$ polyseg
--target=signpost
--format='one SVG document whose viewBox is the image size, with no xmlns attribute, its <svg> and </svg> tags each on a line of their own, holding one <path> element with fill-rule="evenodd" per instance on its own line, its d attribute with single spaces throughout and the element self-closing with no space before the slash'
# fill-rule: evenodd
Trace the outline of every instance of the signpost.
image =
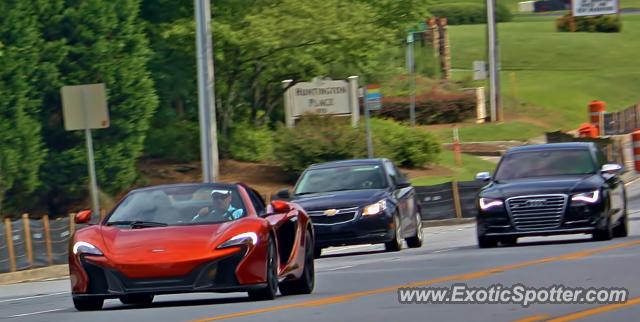
<svg viewBox="0 0 640 322">
<path fill-rule="evenodd" d="M 370 123 L 370 111 L 376 110 L 380 110 L 382 107 L 382 95 L 380 91 L 380 86 L 372 84 L 373 85 L 367 85 L 364 91 L 365 105 L 365 121 L 367 145 L 368 158 L 373 158 L 373 147 L 371 130 Z"/>
<path fill-rule="evenodd" d="M 98 194 L 98 190 L 95 167 L 91 129 L 100 129 L 109 127 L 109 118 L 105 85 L 103 84 L 87 84 L 89 85 L 66 86 L 62 87 L 61 92 L 63 107 L 64 126 L 67 131 L 78 130 L 84 130 L 86 142 L 88 158 L 88 168 L 90 180 L 89 185 L 92 203 L 92 209 L 95 216 L 100 214 Z"/>
<path fill-rule="evenodd" d="M 614 14 L 618 14 L 618 0 L 572 0 L 572 16 L 593 16 Z"/>
</svg>

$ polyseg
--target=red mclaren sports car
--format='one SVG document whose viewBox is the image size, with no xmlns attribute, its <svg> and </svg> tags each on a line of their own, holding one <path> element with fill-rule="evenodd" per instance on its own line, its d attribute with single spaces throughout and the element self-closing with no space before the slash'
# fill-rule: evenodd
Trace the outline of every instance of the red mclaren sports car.
<svg viewBox="0 0 640 322">
<path fill-rule="evenodd" d="M 268 206 L 256 191 L 243 184 L 216 184 L 186 184 L 157 186 L 135 190 L 126 195 L 104 220 L 77 231 L 70 242 L 69 263 L 73 302 L 77 310 L 100 310 L 106 298 L 119 298 L 123 304 L 151 304 L 155 295 L 194 292 L 248 292 L 250 298 L 258 300 L 273 299 L 279 287 L 282 295 L 311 293 L 314 287 L 313 230 L 310 219 L 303 209 L 294 203 L 274 201 Z M 91 211 L 81 211 L 75 217 L 76 223 L 89 223 Z"/>
</svg>

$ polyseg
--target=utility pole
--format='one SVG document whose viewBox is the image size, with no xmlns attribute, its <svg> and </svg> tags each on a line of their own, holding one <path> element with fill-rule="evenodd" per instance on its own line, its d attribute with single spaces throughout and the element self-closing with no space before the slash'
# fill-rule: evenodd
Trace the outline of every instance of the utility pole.
<svg viewBox="0 0 640 322">
<path fill-rule="evenodd" d="M 407 58 L 406 56 L 407 64 L 407 69 L 408 75 L 410 79 L 410 124 L 412 127 L 416 125 L 415 115 L 416 99 L 416 90 L 415 67 L 415 57 L 414 32 L 410 31 L 407 37 Z"/>
<path fill-rule="evenodd" d="M 216 116 L 215 105 L 214 79 L 213 51 L 211 25 L 211 7 L 210 0 L 195 0 L 196 36 L 198 80 L 199 122 L 200 126 L 201 156 L 203 176 L 203 182 L 208 183 L 215 182 L 218 176 L 219 169 Z"/>
<path fill-rule="evenodd" d="M 491 122 L 502 121 L 501 113 L 500 90 L 499 57 L 497 29 L 495 15 L 495 0 L 486 0 L 487 12 L 487 32 L 489 64 L 490 88 L 490 96 L 491 118 Z"/>
</svg>

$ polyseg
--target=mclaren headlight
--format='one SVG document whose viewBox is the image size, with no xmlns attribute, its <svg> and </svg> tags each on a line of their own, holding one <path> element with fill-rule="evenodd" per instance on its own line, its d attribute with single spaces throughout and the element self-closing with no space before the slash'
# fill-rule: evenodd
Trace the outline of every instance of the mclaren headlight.
<svg viewBox="0 0 640 322">
<path fill-rule="evenodd" d="M 100 256 L 103 256 L 103 254 L 98 248 L 91 244 L 86 242 L 81 241 L 77 241 L 73 246 L 72 250 L 75 255 L 84 254 Z"/>
<path fill-rule="evenodd" d="M 227 248 L 237 246 L 248 245 L 252 245 L 250 246 L 256 245 L 258 241 L 258 237 L 256 233 L 252 232 L 245 232 L 247 233 L 242 233 L 235 236 L 229 239 L 217 247 L 219 249 Z"/>
<path fill-rule="evenodd" d="M 595 190 L 590 192 L 575 194 L 571 196 L 571 200 L 573 204 L 594 204 L 599 202 L 600 200 L 600 192 L 599 190 Z"/>
<path fill-rule="evenodd" d="M 386 210 L 387 206 L 386 200 L 383 199 L 373 204 L 367 205 L 369 206 L 364 207 L 362 214 L 364 216 L 376 215 L 380 214 Z"/>
<path fill-rule="evenodd" d="M 499 199 L 485 198 L 479 198 L 479 205 L 482 211 L 483 210 L 489 210 L 494 208 L 503 207 L 504 203 L 503 201 Z"/>
</svg>

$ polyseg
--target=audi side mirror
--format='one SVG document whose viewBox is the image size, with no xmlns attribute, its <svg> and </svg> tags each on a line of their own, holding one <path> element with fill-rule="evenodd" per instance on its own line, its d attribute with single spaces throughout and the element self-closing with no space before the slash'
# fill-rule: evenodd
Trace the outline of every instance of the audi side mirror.
<svg viewBox="0 0 640 322">
<path fill-rule="evenodd" d="M 475 178 L 476 180 L 485 181 L 489 181 L 491 178 L 491 176 L 489 172 L 480 172 L 478 173 L 477 173 Z"/>
<path fill-rule="evenodd" d="M 617 164 L 604 164 L 601 169 L 601 173 L 605 173 L 613 175 L 618 175 L 621 171 L 622 173 L 623 168 L 621 165 Z"/>
</svg>

